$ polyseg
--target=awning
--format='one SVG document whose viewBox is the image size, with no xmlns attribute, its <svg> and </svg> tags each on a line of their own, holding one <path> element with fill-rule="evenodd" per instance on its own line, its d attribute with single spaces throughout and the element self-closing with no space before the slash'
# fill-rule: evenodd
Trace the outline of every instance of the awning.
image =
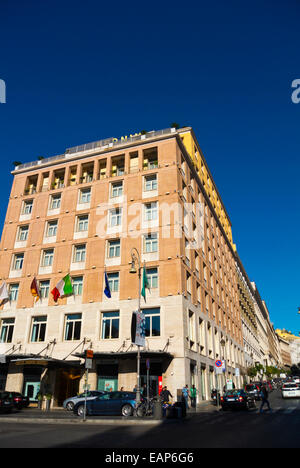
<svg viewBox="0 0 300 468">
<path fill-rule="evenodd" d="M 82 361 L 78 360 L 72 360 L 65 361 L 67 360 L 56 359 L 51 357 L 39 356 L 30 354 L 32 355 L 13 355 L 7 356 L 9 362 L 15 363 L 15 365 L 24 365 L 22 366 L 30 365 L 34 365 L 44 367 L 49 367 L 53 368 L 54 367 L 58 368 L 73 367 L 80 367 Z"/>
<path fill-rule="evenodd" d="M 107 351 L 94 351 L 94 359 L 108 358 L 129 359 L 137 359 L 137 350 L 131 350 L 129 351 L 119 351 L 115 352 L 111 351 L 105 352 Z M 173 359 L 174 356 L 169 352 L 158 350 L 160 351 L 148 350 L 141 350 L 140 352 L 141 360 L 157 358 L 162 358 Z M 80 357 L 81 358 L 85 358 L 85 353 L 77 353 L 72 356 Z"/>
</svg>

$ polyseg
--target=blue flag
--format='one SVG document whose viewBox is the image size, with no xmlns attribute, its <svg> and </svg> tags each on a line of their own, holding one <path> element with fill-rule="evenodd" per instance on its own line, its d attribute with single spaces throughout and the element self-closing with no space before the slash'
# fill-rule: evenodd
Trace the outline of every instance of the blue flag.
<svg viewBox="0 0 300 468">
<path fill-rule="evenodd" d="M 105 295 L 109 298 L 111 298 L 111 292 L 108 279 L 106 271 L 105 272 L 105 287 L 104 291 Z"/>
</svg>

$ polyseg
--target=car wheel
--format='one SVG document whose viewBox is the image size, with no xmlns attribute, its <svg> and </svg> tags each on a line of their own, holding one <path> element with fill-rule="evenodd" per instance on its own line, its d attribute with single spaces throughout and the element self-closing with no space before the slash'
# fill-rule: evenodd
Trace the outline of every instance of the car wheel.
<svg viewBox="0 0 300 468">
<path fill-rule="evenodd" d="M 125 404 L 122 408 L 122 416 L 127 417 L 132 416 L 133 413 L 133 409 L 131 405 L 129 404 Z"/>
<path fill-rule="evenodd" d="M 83 417 L 84 415 L 84 405 L 79 405 L 81 406 L 78 406 L 77 410 L 77 414 L 79 417 Z M 86 408 L 86 415 L 88 415 L 88 412 Z"/>
<path fill-rule="evenodd" d="M 66 409 L 69 411 L 73 411 L 74 409 L 74 403 L 72 402 L 68 402 L 66 406 Z"/>
</svg>

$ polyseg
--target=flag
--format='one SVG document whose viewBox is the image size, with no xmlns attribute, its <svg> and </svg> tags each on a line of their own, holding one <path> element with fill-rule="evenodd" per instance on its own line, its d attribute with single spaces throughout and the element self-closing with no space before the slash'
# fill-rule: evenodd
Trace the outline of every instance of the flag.
<svg viewBox="0 0 300 468">
<path fill-rule="evenodd" d="M 3 303 L 9 300 L 9 296 L 6 282 L 4 281 L 1 286 L 0 289 L 0 303 Z"/>
<path fill-rule="evenodd" d="M 58 282 L 56 286 L 51 292 L 53 296 L 55 302 L 57 302 L 58 298 L 68 295 L 74 294 L 73 293 L 73 289 L 71 279 L 68 273 L 63 279 Z"/>
<path fill-rule="evenodd" d="M 143 270 L 142 283 L 142 287 L 141 294 L 144 298 L 144 299 L 146 303 L 146 287 L 150 292 L 150 285 L 147 276 L 145 264 L 144 265 Z"/>
<path fill-rule="evenodd" d="M 109 298 L 111 298 L 111 292 L 108 279 L 106 271 L 105 272 L 105 287 L 104 291 L 105 295 Z"/>
<path fill-rule="evenodd" d="M 146 323 L 146 319 L 145 314 L 140 311 L 135 311 L 132 313 L 131 330 L 131 339 L 132 343 L 138 346 L 145 346 L 145 337 Z"/>
<path fill-rule="evenodd" d="M 36 298 L 36 303 L 40 298 L 40 293 L 38 285 L 36 278 L 34 278 L 31 284 L 31 292 L 32 296 Z"/>
</svg>

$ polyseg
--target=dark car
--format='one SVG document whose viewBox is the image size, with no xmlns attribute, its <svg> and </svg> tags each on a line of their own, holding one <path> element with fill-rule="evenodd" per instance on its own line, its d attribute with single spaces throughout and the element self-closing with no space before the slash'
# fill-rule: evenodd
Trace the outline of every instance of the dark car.
<svg viewBox="0 0 300 468">
<path fill-rule="evenodd" d="M 113 392 L 108 392 L 93 399 L 86 402 L 86 415 L 121 415 L 125 417 L 131 416 L 133 415 L 136 403 L 136 393 L 132 392 L 125 392 L 115 391 Z M 84 402 L 78 402 L 74 407 L 74 413 L 77 415 L 82 417 L 84 414 Z"/>
<path fill-rule="evenodd" d="M 246 393 L 250 394 L 250 395 L 254 396 L 255 400 L 261 400 L 261 390 L 259 386 L 255 384 L 247 384 L 246 386 L 245 384 L 245 389 Z"/>
<path fill-rule="evenodd" d="M 17 409 L 21 409 L 25 407 L 28 407 L 30 402 L 29 397 L 25 396 L 24 397 L 21 393 L 15 392 L 7 392 L 9 393 L 9 397 L 12 399 L 14 407 Z"/>
<path fill-rule="evenodd" d="M 242 389 L 237 389 L 239 390 L 234 390 L 226 391 L 221 398 L 221 405 L 223 410 L 232 409 L 244 409 L 248 410 L 252 408 L 256 408 L 255 397 Z"/>
<path fill-rule="evenodd" d="M 0 413 L 7 413 L 11 412 L 14 406 L 13 403 L 12 399 L 9 394 L 9 392 L 2 391 L 1 393 L 0 391 Z"/>
</svg>

